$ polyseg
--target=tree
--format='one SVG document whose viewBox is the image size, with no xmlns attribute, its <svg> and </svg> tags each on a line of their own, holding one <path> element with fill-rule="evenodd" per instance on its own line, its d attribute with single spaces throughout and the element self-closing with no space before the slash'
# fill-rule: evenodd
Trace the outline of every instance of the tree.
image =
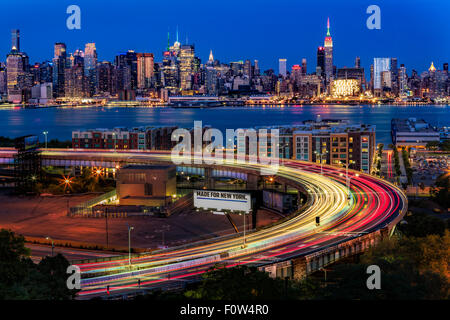
<svg viewBox="0 0 450 320">
<path fill-rule="evenodd" d="M 29 257 L 30 251 L 25 246 L 25 239 L 23 236 L 17 235 L 13 232 L 9 230 L 1 229 L 0 232 L 0 299 L 13 295 L 12 290 L 20 290 L 20 286 L 16 285 L 21 282 L 21 280 L 27 276 L 29 268 L 32 263 Z"/>
<path fill-rule="evenodd" d="M 442 206 L 446 208 L 450 208 L 450 174 L 447 173 L 442 175 L 437 178 L 435 184 L 435 188 L 432 189 L 432 196 L 435 201 Z"/>
<path fill-rule="evenodd" d="M 47 257 L 41 260 L 40 264 L 34 264 L 29 257 L 31 251 L 25 247 L 25 241 L 24 237 L 9 230 L 1 229 L 0 232 L 0 299 L 7 300 L 38 299 L 70 299 L 74 297 L 77 291 L 68 289 L 66 285 L 67 276 L 66 272 L 69 262 L 60 254 L 54 257 Z"/>
<path fill-rule="evenodd" d="M 450 140 L 448 139 L 444 141 L 441 145 L 441 150 L 444 151 L 450 151 Z"/>
<path fill-rule="evenodd" d="M 360 300 L 383 299 L 391 300 L 396 299 L 448 299 L 450 290 L 448 277 L 449 241 L 449 235 L 448 230 L 443 237 L 433 235 L 422 238 L 394 238 L 386 239 L 362 255 L 359 264 L 343 264 L 335 266 L 328 274 L 328 281 L 326 286 L 319 286 L 316 297 L 320 299 L 356 299 Z M 365 284 L 369 276 L 366 271 L 369 265 L 376 265 L 380 267 L 381 273 L 381 290 L 369 290 Z"/>
<path fill-rule="evenodd" d="M 237 300 L 276 299 L 285 296 L 285 288 L 284 281 L 280 279 L 273 279 L 269 277 L 268 273 L 259 271 L 254 267 L 239 266 L 234 268 L 213 269 L 209 272 L 204 274 L 202 283 L 196 289 L 185 292 L 185 296 L 189 298 L 216 300 Z"/>
<path fill-rule="evenodd" d="M 431 141 L 426 144 L 426 149 L 431 150 L 438 150 L 440 146 L 440 143 L 437 141 Z"/>
<path fill-rule="evenodd" d="M 446 227 L 446 222 L 440 219 L 426 214 L 421 212 L 417 212 L 412 215 L 404 218 L 404 220 L 408 223 L 399 225 L 398 228 L 403 234 L 409 237 L 424 237 L 428 235 L 434 234 L 442 236 L 444 235 Z"/>
</svg>

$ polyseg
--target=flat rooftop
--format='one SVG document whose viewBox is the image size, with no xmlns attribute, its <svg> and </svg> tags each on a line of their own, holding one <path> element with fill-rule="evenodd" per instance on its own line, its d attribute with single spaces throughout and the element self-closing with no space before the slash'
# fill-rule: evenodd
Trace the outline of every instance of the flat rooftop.
<svg viewBox="0 0 450 320">
<path fill-rule="evenodd" d="M 409 132 L 428 133 L 437 132 L 434 127 L 429 124 L 429 123 L 422 119 L 409 118 L 407 119 L 393 119 L 391 123 L 391 125 L 392 129 L 398 132 Z"/>
</svg>

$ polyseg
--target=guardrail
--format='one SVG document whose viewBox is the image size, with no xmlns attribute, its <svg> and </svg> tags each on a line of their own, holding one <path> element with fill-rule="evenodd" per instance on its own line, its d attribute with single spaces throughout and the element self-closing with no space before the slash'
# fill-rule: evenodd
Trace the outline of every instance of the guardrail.
<svg viewBox="0 0 450 320">
<path fill-rule="evenodd" d="M 172 251 L 181 250 L 212 243 L 224 240 L 243 237 L 243 232 L 241 232 L 212 238 L 198 241 L 168 248 L 156 250 L 150 252 L 146 252 L 137 254 L 136 253 L 131 255 L 132 259 L 140 258 L 157 254 L 168 253 Z M 302 213 L 310 204 L 311 199 L 308 196 L 308 198 L 304 205 L 292 214 L 283 218 L 279 220 L 274 223 L 264 227 L 246 231 L 247 236 L 263 229 L 275 226 Z M 84 264 L 100 262 L 105 262 L 118 260 L 125 259 L 124 256 L 115 256 L 113 257 L 98 258 L 92 259 L 88 259 L 74 260 L 70 262 L 73 264 Z"/>
</svg>

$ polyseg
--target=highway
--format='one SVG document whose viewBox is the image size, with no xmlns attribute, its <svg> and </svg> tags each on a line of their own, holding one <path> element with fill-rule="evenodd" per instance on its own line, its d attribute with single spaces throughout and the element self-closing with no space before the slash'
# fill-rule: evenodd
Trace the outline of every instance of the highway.
<svg viewBox="0 0 450 320">
<path fill-rule="evenodd" d="M 348 189 L 346 182 L 345 169 L 323 165 L 323 175 L 320 165 L 293 160 L 284 160 L 280 165 L 276 176 L 300 185 L 308 193 L 308 200 L 302 211 L 298 214 L 270 227 L 250 233 L 246 236 L 246 244 L 244 248 L 242 235 L 221 237 L 177 248 L 171 248 L 154 253 L 133 258 L 130 267 L 127 256 L 111 261 L 84 263 L 78 264 L 82 273 L 81 290 L 78 298 L 85 299 L 109 294 L 121 294 L 141 288 L 162 288 L 197 279 L 211 267 L 218 264 L 224 267 L 231 267 L 239 265 L 249 265 L 258 266 L 305 255 L 385 227 L 402 217 L 407 209 L 407 199 L 401 190 L 389 182 L 372 176 L 349 170 L 350 182 Z M 134 152 L 95 150 L 54 150 L 43 151 L 43 157 L 49 157 L 97 159 L 121 162 L 132 161 L 142 163 L 166 162 L 171 161 L 169 152 Z M 233 168 L 259 171 L 264 165 L 232 162 L 219 165 Z M 320 226 L 316 226 L 315 219 L 320 216 Z"/>
</svg>

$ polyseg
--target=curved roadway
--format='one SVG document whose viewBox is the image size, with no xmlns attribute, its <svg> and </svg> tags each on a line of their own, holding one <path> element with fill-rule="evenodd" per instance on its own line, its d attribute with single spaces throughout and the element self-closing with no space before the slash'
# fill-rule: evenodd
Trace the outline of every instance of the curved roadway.
<svg viewBox="0 0 450 320">
<path fill-rule="evenodd" d="M 407 199 L 400 189 L 386 181 L 360 173 L 357 177 L 354 171 L 349 170 L 350 182 L 350 194 L 346 185 L 345 169 L 328 166 L 323 166 L 323 176 L 319 165 L 292 160 L 285 160 L 279 167 L 277 175 L 301 185 L 308 192 L 308 201 L 302 212 L 283 222 L 247 235 L 245 248 L 243 248 L 243 236 L 216 238 L 209 241 L 133 258 L 131 268 L 128 263 L 128 257 L 119 260 L 78 264 L 82 272 L 82 291 L 78 294 L 82 298 L 105 295 L 108 287 L 111 294 L 137 290 L 139 286 L 147 288 L 170 286 L 181 282 L 195 280 L 208 269 L 217 264 L 223 267 L 230 267 L 243 264 L 256 266 L 304 255 L 376 230 L 398 221 L 406 210 Z M 158 152 L 150 153 L 134 152 L 75 151 L 76 156 L 100 156 L 147 161 L 170 161 L 170 154 Z M 261 169 L 262 165 L 238 164 L 221 164 L 246 169 Z M 43 155 L 66 155 L 71 152 L 49 151 Z M 315 216 L 320 216 L 321 225 L 317 227 L 315 223 Z"/>
</svg>

